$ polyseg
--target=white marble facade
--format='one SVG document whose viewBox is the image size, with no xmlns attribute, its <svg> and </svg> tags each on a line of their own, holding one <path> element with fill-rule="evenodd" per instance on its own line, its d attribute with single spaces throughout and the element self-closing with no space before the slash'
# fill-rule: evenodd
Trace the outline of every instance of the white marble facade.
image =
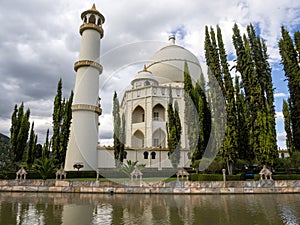
<svg viewBox="0 0 300 225">
<path fill-rule="evenodd" d="M 175 37 L 171 36 L 166 46 L 156 52 L 142 70 L 138 72 L 134 79 L 131 82 L 132 88 L 125 92 L 120 105 L 120 113 L 125 115 L 126 126 L 126 138 L 125 145 L 126 147 L 125 160 L 137 161 L 146 165 L 146 167 L 152 167 L 160 169 L 173 167 L 168 157 L 166 123 L 168 120 L 168 115 L 167 110 L 170 97 L 170 89 L 172 92 L 173 103 L 177 101 L 179 108 L 179 114 L 181 121 L 182 128 L 181 145 L 181 159 L 178 167 L 189 166 L 190 162 L 189 158 L 188 143 L 184 115 L 184 92 L 183 88 L 184 74 L 184 65 L 186 61 L 192 78 L 194 82 L 198 79 L 201 72 L 201 68 L 198 60 L 191 52 L 184 48 L 175 44 Z M 98 158 L 98 168 L 108 168 L 114 166 L 113 148 L 103 147 L 98 146 L 99 153 Z"/>
</svg>

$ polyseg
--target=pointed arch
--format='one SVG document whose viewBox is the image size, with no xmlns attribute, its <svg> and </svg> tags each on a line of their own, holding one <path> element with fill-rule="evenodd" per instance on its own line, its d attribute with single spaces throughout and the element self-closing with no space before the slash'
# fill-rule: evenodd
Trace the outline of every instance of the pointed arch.
<svg viewBox="0 0 300 225">
<path fill-rule="evenodd" d="M 132 123 L 138 123 L 145 122 L 145 110 L 139 105 L 137 106 L 136 106 L 132 113 Z"/>
<path fill-rule="evenodd" d="M 166 111 L 164 106 L 161 104 L 159 103 L 154 106 L 152 112 L 153 110 L 153 120 L 156 121 L 165 121 L 165 111 Z"/>
<path fill-rule="evenodd" d="M 144 133 L 140 130 L 139 129 L 135 131 L 132 136 L 132 147 L 144 147 Z"/>
<path fill-rule="evenodd" d="M 166 146 L 166 135 L 164 131 L 160 128 L 156 129 L 153 133 L 152 138 L 153 136 L 153 147 L 158 147 L 165 148 Z"/>
</svg>

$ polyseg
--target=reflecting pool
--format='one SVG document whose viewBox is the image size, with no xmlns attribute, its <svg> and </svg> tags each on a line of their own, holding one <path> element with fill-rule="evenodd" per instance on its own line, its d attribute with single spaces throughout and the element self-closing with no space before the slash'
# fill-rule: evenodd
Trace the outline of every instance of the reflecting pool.
<svg viewBox="0 0 300 225">
<path fill-rule="evenodd" d="M 83 225 L 99 224 L 104 225 L 108 224 L 121 225 L 149 225 L 153 224 L 166 225 L 219 225 L 240 225 L 277 225 L 281 224 L 296 225 L 300 224 L 300 194 L 283 194 L 229 195 L 193 195 L 119 194 L 94 194 L 42 193 L 18 193 L 2 192 L 0 195 L 0 225 L 46 224 Z"/>
</svg>

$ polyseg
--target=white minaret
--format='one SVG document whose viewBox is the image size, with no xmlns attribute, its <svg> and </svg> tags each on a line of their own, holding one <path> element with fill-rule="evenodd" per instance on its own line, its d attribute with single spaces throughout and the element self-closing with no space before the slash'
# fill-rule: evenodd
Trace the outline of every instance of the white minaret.
<svg viewBox="0 0 300 225">
<path fill-rule="evenodd" d="M 99 76 L 102 72 L 102 67 L 100 64 L 100 41 L 103 36 L 103 32 L 102 25 L 105 20 L 104 16 L 97 10 L 94 3 L 92 8 L 82 13 L 81 16 L 83 23 L 80 27 L 80 33 L 82 36 L 82 40 L 80 49 L 79 60 L 74 65 L 74 69 L 76 72 L 76 79 L 74 91 L 74 98 L 72 108 L 72 122 L 69 142 L 66 155 L 65 166 L 65 171 L 77 170 L 74 166 L 75 164 L 84 166 L 79 170 L 97 170 L 98 154 L 97 155 L 98 136 L 98 116 L 100 116 L 102 111 L 100 107 L 100 99 L 98 95 L 99 91 Z"/>
</svg>

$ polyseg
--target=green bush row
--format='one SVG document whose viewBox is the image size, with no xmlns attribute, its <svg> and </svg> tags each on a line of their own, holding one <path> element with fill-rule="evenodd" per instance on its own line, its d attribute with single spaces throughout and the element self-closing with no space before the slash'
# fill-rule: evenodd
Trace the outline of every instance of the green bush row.
<svg viewBox="0 0 300 225">
<path fill-rule="evenodd" d="M 221 174 L 190 174 L 189 179 L 192 181 L 223 181 L 223 175 Z M 228 181 L 241 180 L 241 174 L 236 174 L 238 175 L 226 175 L 226 180 Z"/>
<path fill-rule="evenodd" d="M 70 171 L 68 172 L 67 173 L 67 178 L 96 178 L 96 172 L 94 171 L 78 171 L 80 172 L 74 171 Z M 16 172 L 4 172 L 0 173 L 0 179 L 15 179 L 16 177 Z M 26 179 L 42 179 L 41 175 L 36 171 L 27 171 Z M 53 173 L 46 179 L 55 179 L 56 177 L 55 173 Z M 98 177 L 101 178 L 101 176 Z"/>
<path fill-rule="evenodd" d="M 223 181 L 223 175 L 221 174 L 190 174 L 189 179 L 189 180 L 194 181 Z M 300 180 L 300 174 L 276 174 L 271 177 L 275 180 Z M 229 181 L 235 181 L 244 180 L 244 176 L 242 174 L 239 174 L 235 175 L 226 175 L 226 180 Z M 256 181 L 260 179 L 260 175 L 256 174 L 254 178 Z"/>
</svg>

